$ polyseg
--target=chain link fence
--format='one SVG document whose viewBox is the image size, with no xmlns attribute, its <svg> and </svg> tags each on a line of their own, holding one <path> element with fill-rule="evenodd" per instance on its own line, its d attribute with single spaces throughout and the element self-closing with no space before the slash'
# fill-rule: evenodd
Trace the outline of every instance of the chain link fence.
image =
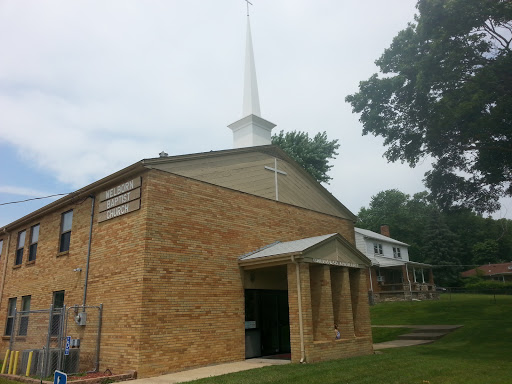
<svg viewBox="0 0 512 384">
<path fill-rule="evenodd" d="M 57 370 L 70 374 L 85 372 L 96 372 L 99 367 L 99 345 L 101 332 L 102 310 L 102 305 L 98 306 L 76 306 L 41 310 L 21 311 L 15 311 L 11 321 L 9 351 L 11 351 L 8 361 L 4 361 L 3 368 L 8 373 L 45 378 L 53 374 Z"/>
</svg>

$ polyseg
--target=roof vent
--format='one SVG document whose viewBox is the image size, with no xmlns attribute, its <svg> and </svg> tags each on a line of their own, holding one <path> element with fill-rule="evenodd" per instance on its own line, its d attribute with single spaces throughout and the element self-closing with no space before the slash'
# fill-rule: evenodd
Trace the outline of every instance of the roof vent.
<svg viewBox="0 0 512 384">
<path fill-rule="evenodd" d="M 168 153 L 167 153 L 163 151 L 159 153 L 159 155 L 162 159 L 164 157 L 168 157 Z"/>
</svg>

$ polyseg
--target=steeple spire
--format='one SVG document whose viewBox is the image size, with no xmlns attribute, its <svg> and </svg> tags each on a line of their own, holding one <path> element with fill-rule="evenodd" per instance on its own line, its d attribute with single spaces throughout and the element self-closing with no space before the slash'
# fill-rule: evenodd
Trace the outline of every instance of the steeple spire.
<svg viewBox="0 0 512 384">
<path fill-rule="evenodd" d="M 247 21 L 246 42 L 245 65 L 244 84 L 243 107 L 242 113 L 244 117 L 228 126 L 233 132 L 233 144 L 234 148 L 246 147 L 271 144 L 271 131 L 276 125 L 262 118 L 261 115 L 254 57 L 248 7 L 251 3 L 246 0 L 247 4 Z"/>
<path fill-rule="evenodd" d="M 250 25 L 250 19 L 248 15 L 247 20 L 246 42 L 245 65 L 244 91 L 243 106 L 243 116 L 247 116 L 253 114 L 257 116 L 261 116 L 260 107 L 256 73 Z"/>
</svg>

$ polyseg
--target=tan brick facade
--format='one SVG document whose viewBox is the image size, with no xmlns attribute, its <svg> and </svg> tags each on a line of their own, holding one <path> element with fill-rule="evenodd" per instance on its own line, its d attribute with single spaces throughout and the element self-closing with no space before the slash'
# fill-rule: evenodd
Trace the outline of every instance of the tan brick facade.
<svg viewBox="0 0 512 384">
<path fill-rule="evenodd" d="M 101 223 L 97 222 L 99 199 L 95 202 L 87 296 L 87 304 L 104 306 L 101 337 L 100 370 L 110 369 L 116 373 L 136 369 L 142 377 L 216 363 L 245 359 L 244 298 L 243 272 L 238 265 L 238 256 L 277 241 L 287 241 L 338 232 L 353 245 L 354 241 L 353 223 L 349 220 L 225 188 L 158 170 L 142 171 L 141 204 L 139 210 Z M 0 237 L 4 241 L 1 259 L 3 280 L 0 301 L 0 326 L 5 328 L 8 298 L 31 295 L 31 309 L 49 308 L 54 291 L 65 290 L 65 305 L 82 304 L 91 214 L 91 199 L 86 196 L 31 221 L 27 221 Z M 299 263 L 306 359 L 310 362 L 371 353 L 372 349 L 366 279 L 366 271 L 349 268 Z M 301 356 L 296 265 L 289 261 L 287 271 L 292 361 L 298 362 Z M 73 220 L 69 253 L 58 254 L 61 214 L 73 208 Z M 36 262 L 27 263 L 30 226 L 40 223 L 40 231 Z M 17 233 L 24 229 L 28 230 L 23 263 L 14 267 Z M 333 325 L 336 321 L 340 326 L 343 339 L 334 341 Z M 4 337 L 0 346 L 2 352 L 7 348 L 8 338 Z M 90 192 L 97 196 L 106 186 Z"/>
</svg>

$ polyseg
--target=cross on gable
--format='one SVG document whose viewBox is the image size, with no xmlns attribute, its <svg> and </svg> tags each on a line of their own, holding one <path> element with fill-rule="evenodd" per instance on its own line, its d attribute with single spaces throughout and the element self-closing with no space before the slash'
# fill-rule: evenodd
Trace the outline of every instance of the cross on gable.
<svg viewBox="0 0 512 384">
<path fill-rule="evenodd" d="M 274 172 L 275 176 L 275 187 L 276 197 L 276 201 L 279 201 L 278 196 L 278 174 L 286 176 L 287 174 L 286 172 L 278 169 L 277 164 L 277 158 L 275 158 L 274 161 L 274 168 L 267 166 L 263 167 L 267 170 Z"/>
</svg>

